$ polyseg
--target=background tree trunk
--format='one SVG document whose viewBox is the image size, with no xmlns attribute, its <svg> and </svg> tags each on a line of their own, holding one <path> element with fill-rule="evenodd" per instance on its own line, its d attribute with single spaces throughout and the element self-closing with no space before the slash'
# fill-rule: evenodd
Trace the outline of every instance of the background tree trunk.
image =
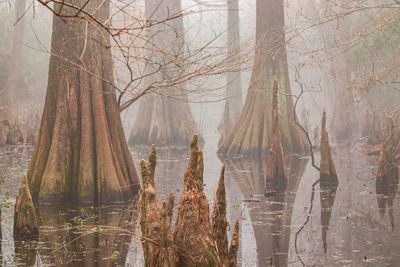
<svg viewBox="0 0 400 267">
<path fill-rule="evenodd" d="M 270 138 L 272 91 L 274 77 L 278 76 L 278 87 L 282 89 L 282 94 L 285 97 L 279 97 L 278 109 L 279 115 L 281 137 L 284 150 L 295 152 L 303 152 L 305 149 L 305 143 L 303 138 L 293 122 L 293 102 L 289 82 L 288 68 L 286 55 L 285 38 L 284 8 L 282 0 L 278 1 L 274 0 L 257 0 L 257 7 L 256 32 L 256 50 L 254 67 L 245 104 L 241 114 L 235 125 L 223 139 L 219 147 L 219 153 L 224 154 L 236 154 L 259 155 L 267 153 L 270 145 Z"/>
<path fill-rule="evenodd" d="M 91 24 L 82 19 L 68 18 L 63 20 L 54 15 L 48 85 L 46 98 L 39 135 L 36 143 L 27 176 L 34 201 L 45 202 L 54 202 L 75 200 L 79 202 L 104 202 L 121 201 L 129 199 L 137 192 L 139 185 L 136 171 L 123 132 L 113 84 L 113 76 L 110 43 L 105 30 L 100 27 L 96 28 Z M 92 12 L 96 9 L 96 18 L 104 23 L 109 17 L 110 1 L 94 0 L 88 2 L 84 0 L 67 0 L 66 3 L 81 7 L 86 3 L 85 10 Z M 75 14 L 73 10 L 66 6 L 55 5 L 55 10 L 64 15 Z"/>
<path fill-rule="evenodd" d="M 223 116 L 219 125 L 219 129 L 221 133 L 221 137 L 227 134 L 227 133 L 232 127 L 238 118 L 242 109 L 242 98 L 241 96 L 242 92 L 241 83 L 241 72 L 228 72 L 226 76 L 227 80 L 226 94 L 226 98 Z M 228 57 L 231 57 L 232 55 L 240 52 L 240 37 L 239 14 L 239 4 L 238 0 L 227 0 L 228 14 L 228 24 L 227 22 L 228 30 L 227 29 L 228 37 L 228 42 L 227 46 L 228 50 Z M 232 64 L 237 64 L 236 62 L 232 62 Z"/>
<path fill-rule="evenodd" d="M 21 141 L 22 135 L 20 131 L 17 131 L 14 117 L 16 117 L 18 110 L 14 108 L 16 104 L 15 97 L 15 92 L 16 92 L 21 72 L 21 59 L 23 47 L 23 41 L 25 30 L 25 13 L 26 0 L 15 0 L 15 14 L 16 16 L 15 21 L 16 23 L 14 27 L 13 41 L 11 61 L 11 65 L 8 71 L 7 81 L 2 89 L 0 100 L 0 145 L 11 144 L 15 144 Z"/>
<path fill-rule="evenodd" d="M 145 144 L 149 145 L 154 144 L 163 146 L 170 145 L 185 145 L 190 141 L 193 134 L 198 132 L 196 124 L 192 116 L 190 108 L 185 91 L 185 84 L 181 83 L 176 85 L 163 88 L 157 88 L 158 93 L 148 96 L 141 102 L 129 140 L 129 144 L 134 145 L 141 144 Z M 147 0 L 145 3 L 145 13 L 147 19 L 156 23 L 164 20 L 168 21 L 147 28 L 148 53 L 148 73 L 156 72 L 156 74 L 151 75 L 148 80 L 149 84 L 156 82 L 171 83 L 183 73 L 184 69 L 179 65 L 184 49 L 184 33 L 183 20 L 182 16 L 168 20 L 168 19 L 181 13 L 181 0 L 167 0 L 161 1 Z"/>
</svg>

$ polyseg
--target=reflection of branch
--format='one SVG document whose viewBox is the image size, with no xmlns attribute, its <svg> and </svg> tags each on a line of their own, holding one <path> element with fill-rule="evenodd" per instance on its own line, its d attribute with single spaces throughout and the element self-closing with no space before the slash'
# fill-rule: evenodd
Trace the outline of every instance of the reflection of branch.
<svg viewBox="0 0 400 267">
<path fill-rule="evenodd" d="M 313 167 L 320 172 L 320 168 L 315 164 L 314 151 L 313 152 L 312 142 L 308 132 L 304 128 L 297 120 L 296 113 L 296 107 L 299 100 L 302 95 L 303 95 L 304 91 L 303 85 L 299 80 L 299 73 L 297 67 L 296 69 L 295 76 L 295 80 L 299 85 L 301 90 L 300 95 L 296 96 L 296 100 L 294 106 L 293 113 L 294 111 L 294 121 L 297 126 L 302 130 L 306 137 L 308 141 L 309 145 L 311 158 L 312 162 L 311 162 Z M 309 221 L 312 211 L 315 192 L 315 186 L 320 183 L 320 178 L 313 183 L 312 188 L 310 204 L 310 207 L 305 221 L 298 231 L 296 232 L 295 237 L 295 247 L 296 255 L 304 267 L 306 265 L 305 264 L 302 260 L 298 252 L 297 243 L 298 236 L 303 229 L 304 229 L 306 225 Z"/>
<path fill-rule="evenodd" d="M 312 187 L 312 191 L 311 195 L 309 212 L 308 213 L 305 221 L 298 231 L 296 232 L 295 237 L 295 247 L 296 255 L 304 267 L 305 265 L 305 264 L 302 260 L 299 254 L 297 246 L 297 242 L 298 236 L 300 233 L 305 227 L 307 223 L 308 223 L 311 216 L 312 211 L 315 192 L 315 187 L 320 181 L 320 179 L 319 179 L 313 183 Z"/>
</svg>

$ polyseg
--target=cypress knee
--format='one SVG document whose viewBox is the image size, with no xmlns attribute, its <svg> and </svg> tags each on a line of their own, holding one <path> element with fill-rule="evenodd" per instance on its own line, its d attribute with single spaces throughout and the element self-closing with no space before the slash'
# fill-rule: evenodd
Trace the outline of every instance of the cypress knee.
<svg viewBox="0 0 400 267">
<path fill-rule="evenodd" d="M 19 237 L 27 236 L 38 235 L 39 229 L 35 210 L 29 188 L 26 175 L 24 175 L 19 189 L 19 194 L 17 197 L 15 206 L 14 217 L 14 236 Z"/>
<path fill-rule="evenodd" d="M 231 246 L 228 251 L 226 212 L 226 202 L 224 176 L 224 165 L 222 169 L 216 193 L 214 213 L 210 224 L 209 203 L 203 191 L 203 172 L 204 164 L 202 151 L 197 144 L 197 136 L 193 135 L 191 146 L 191 156 L 184 177 L 184 188 L 180 200 L 174 230 L 171 230 L 171 222 L 174 198 L 173 192 L 169 197 L 168 202 L 163 202 L 161 209 L 157 206 L 156 195 L 154 189 L 155 148 L 152 147 L 149 165 L 142 160 L 141 165 L 143 180 L 142 191 L 140 200 L 142 241 L 145 261 L 145 266 L 222 266 L 235 266 L 237 257 L 239 225 L 237 220 Z"/>
</svg>

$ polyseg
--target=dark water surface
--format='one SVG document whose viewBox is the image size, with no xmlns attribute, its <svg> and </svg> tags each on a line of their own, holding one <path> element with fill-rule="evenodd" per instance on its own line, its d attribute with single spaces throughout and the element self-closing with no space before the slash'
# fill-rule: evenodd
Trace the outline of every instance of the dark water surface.
<svg viewBox="0 0 400 267">
<path fill-rule="evenodd" d="M 226 165 L 226 180 L 228 203 L 228 220 L 232 225 L 236 218 L 240 218 L 239 266 L 303 266 L 302 261 L 307 266 L 400 266 L 400 213 L 399 194 L 393 199 L 383 195 L 377 197 L 375 179 L 377 158 L 360 154 L 357 147 L 334 147 L 334 155 L 339 183 L 316 184 L 313 202 L 311 203 L 312 184 L 319 178 L 318 172 L 312 168 L 309 157 L 287 157 L 288 182 L 285 186 L 272 182 L 268 184 L 265 192 L 266 160 L 237 158 L 220 160 L 215 153 L 219 136 L 208 136 L 204 149 L 205 167 L 204 177 L 205 191 L 213 207 L 214 193 L 222 162 Z M 12 235 L 14 203 L 21 178 L 26 171 L 33 147 L 6 148 L 0 151 L 0 173 L 3 184 L 1 188 L 2 212 L 1 218 L 3 266 L 143 266 L 135 202 L 132 206 L 114 205 L 99 208 L 75 205 L 38 207 L 41 227 L 39 237 L 34 240 L 14 240 Z M 160 201 L 166 199 L 170 191 L 174 191 L 178 202 L 183 183 L 183 176 L 189 156 L 189 147 L 172 149 L 157 148 L 156 188 Z M 141 158 L 146 158 L 150 148 L 131 148 L 136 165 Z M 306 221 L 312 203 L 312 212 L 308 222 L 300 232 L 295 235 Z M 297 252 L 294 246 L 297 235 Z"/>
</svg>

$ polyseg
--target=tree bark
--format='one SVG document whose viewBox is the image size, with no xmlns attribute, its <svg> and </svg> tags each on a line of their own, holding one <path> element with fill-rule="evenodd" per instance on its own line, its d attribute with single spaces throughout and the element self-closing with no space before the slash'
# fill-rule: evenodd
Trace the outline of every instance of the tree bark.
<svg viewBox="0 0 400 267">
<path fill-rule="evenodd" d="M 267 168 L 266 183 L 266 187 L 268 187 L 268 183 L 281 184 L 284 191 L 287 181 L 286 167 L 281 138 L 279 127 L 278 112 L 278 83 L 276 77 L 274 81 L 273 92 L 272 110 L 271 121 L 271 143 L 269 152 L 268 157 Z"/>
<path fill-rule="evenodd" d="M 46 99 L 39 134 L 34 150 L 27 176 L 34 201 L 45 202 L 62 202 L 69 201 L 101 203 L 127 200 L 137 193 L 139 186 L 137 174 L 123 132 L 113 84 L 113 66 L 111 56 L 110 42 L 106 30 L 100 27 L 96 27 L 82 19 L 72 18 L 63 19 L 54 15 L 48 85 Z M 89 2 L 82 0 L 68 0 L 66 3 L 81 7 L 85 6 L 86 11 L 92 12 L 97 9 L 95 13 L 98 20 L 105 22 L 109 17 L 110 1 L 94 0 Z M 55 4 L 55 10 L 63 15 L 75 14 L 72 8 Z"/>
<path fill-rule="evenodd" d="M 168 20 L 168 19 L 181 13 L 181 0 L 167 0 L 159 2 L 154 0 L 149 0 L 145 2 L 145 13 L 147 19 L 156 23 L 164 20 L 168 21 L 147 28 L 148 69 L 148 73 L 156 72 L 147 79 L 148 84 L 155 82 L 171 83 L 175 85 L 162 88 L 157 88 L 157 94 L 148 95 L 144 98 L 139 107 L 135 122 L 129 138 L 129 144 L 134 145 L 148 145 L 155 144 L 160 146 L 175 145 L 184 145 L 189 142 L 193 134 L 198 132 L 196 124 L 192 116 L 185 89 L 185 83 L 175 84 L 173 83 L 185 71 L 180 65 L 180 61 L 184 59 L 184 29 L 182 16 Z"/>
<path fill-rule="evenodd" d="M 21 59 L 23 48 L 23 41 L 25 30 L 25 13 L 26 0 L 15 0 L 15 19 L 16 23 L 14 29 L 11 61 L 11 65 L 8 71 L 7 79 L 1 93 L 0 114 L 0 146 L 2 145 L 9 144 L 14 145 L 22 141 L 22 134 L 17 125 L 15 118 L 17 110 L 12 108 L 16 106 L 15 99 L 15 95 L 20 77 L 21 71 Z"/>
<path fill-rule="evenodd" d="M 18 238 L 35 235 L 39 235 L 39 228 L 37 220 L 36 212 L 34 207 L 27 180 L 26 175 L 24 175 L 19 189 L 19 194 L 16 199 L 14 215 L 14 237 Z"/>
<path fill-rule="evenodd" d="M 218 266 L 222 267 L 231 266 L 236 266 L 239 234 L 239 223 L 236 221 L 233 237 L 229 251 L 228 246 L 226 212 L 226 201 L 223 165 L 216 193 L 214 211 L 211 219 L 209 215 L 209 203 L 203 191 L 203 154 L 197 143 L 197 136 L 194 134 L 191 145 L 191 153 L 189 162 L 185 172 L 183 190 L 178 207 L 178 211 L 173 231 L 171 229 L 171 221 L 173 210 L 174 194 L 170 194 L 168 205 L 164 200 L 161 210 L 158 206 L 156 194 L 154 187 L 154 173 L 156 160 L 154 146 L 150 155 L 148 164 L 142 159 L 141 168 L 143 185 L 139 205 L 141 216 L 140 222 L 142 235 L 141 239 L 145 258 L 145 266 Z"/>
<path fill-rule="evenodd" d="M 221 133 L 221 137 L 227 134 L 234 124 L 238 118 L 242 109 L 242 100 L 241 93 L 242 95 L 241 80 L 241 72 L 228 72 L 226 75 L 227 82 L 226 93 L 225 92 L 226 98 L 223 116 L 219 125 L 219 129 Z M 235 54 L 240 53 L 240 35 L 239 12 L 239 0 L 227 0 L 228 14 L 228 24 L 227 22 L 228 30 L 227 29 L 228 37 L 228 42 L 227 46 L 228 50 L 228 57 L 231 57 Z M 232 64 L 239 64 L 236 62 L 232 62 Z M 233 58 L 241 58 L 236 56 Z"/>
<path fill-rule="evenodd" d="M 284 7 L 282 0 L 257 0 L 257 7 L 256 32 L 256 50 L 254 67 L 245 104 L 238 120 L 234 126 L 223 139 L 219 146 L 219 154 L 240 154 L 253 155 L 257 156 L 268 153 L 271 140 L 270 134 L 272 103 L 272 87 L 275 75 L 278 77 L 278 87 L 283 89 L 285 96 L 279 98 L 278 109 L 279 113 L 280 127 L 283 148 L 287 151 L 296 152 L 305 152 L 305 141 L 300 132 L 294 124 L 293 109 L 293 102 L 289 82 L 288 67 L 286 54 L 285 39 Z"/>
</svg>

